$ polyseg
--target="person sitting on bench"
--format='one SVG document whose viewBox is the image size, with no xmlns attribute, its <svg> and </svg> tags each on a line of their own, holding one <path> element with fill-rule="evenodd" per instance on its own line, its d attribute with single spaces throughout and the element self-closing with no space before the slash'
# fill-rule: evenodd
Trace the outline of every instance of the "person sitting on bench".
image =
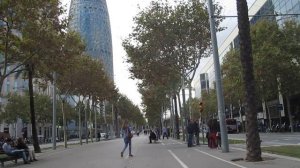
<svg viewBox="0 0 300 168">
<path fill-rule="evenodd" d="M 24 164 L 30 164 L 30 163 L 27 158 L 25 151 L 22 149 L 23 150 L 18 150 L 14 149 L 11 145 L 13 141 L 9 138 L 7 138 L 5 142 L 2 147 L 2 148 L 6 155 L 11 156 L 20 157 L 18 158 L 23 158 Z"/>
<path fill-rule="evenodd" d="M 150 134 L 149 139 L 150 142 L 148 143 L 152 143 L 152 140 L 156 141 L 157 140 L 156 135 L 152 130 L 150 130 Z"/>
<path fill-rule="evenodd" d="M 27 158 L 29 155 L 30 162 L 34 161 L 38 161 L 37 160 L 35 156 L 35 152 L 33 150 L 29 149 L 29 148 L 25 142 L 24 143 L 23 138 L 18 138 L 17 141 L 16 148 L 19 149 L 23 149 L 25 151 Z"/>
</svg>

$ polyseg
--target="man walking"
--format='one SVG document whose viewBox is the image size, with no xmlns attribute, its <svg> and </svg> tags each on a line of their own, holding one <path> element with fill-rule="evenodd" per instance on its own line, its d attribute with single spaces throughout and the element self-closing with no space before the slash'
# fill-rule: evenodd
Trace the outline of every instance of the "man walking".
<svg viewBox="0 0 300 168">
<path fill-rule="evenodd" d="M 196 141 L 196 145 L 200 145 L 199 140 L 199 134 L 200 130 L 199 127 L 198 120 L 195 120 L 193 125 L 194 129 L 195 137 Z"/>
<path fill-rule="evenodd" d="M 162 130 L 163 134 L 163 140 L 164 138 L 165 136 L 168 140 L 168 134 L 166 126 L 165 128 L 164 126 Z"/>
<path fill-rule="evenodd" d="M 190 119 L 187 127 L 188 139 L 188 145 L 187 143 L 188 147 L 192 147 L 193 146 L 193 142 L 194 128 L 193 129 L 194 125 L 193 127 L 193 121 L 191 120 Z"/>
</svg>

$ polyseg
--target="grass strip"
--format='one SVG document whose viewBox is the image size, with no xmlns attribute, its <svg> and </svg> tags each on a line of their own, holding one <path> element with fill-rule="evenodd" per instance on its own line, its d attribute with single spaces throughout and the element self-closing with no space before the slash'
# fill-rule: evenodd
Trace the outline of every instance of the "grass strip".
<svg viewBox="0 0 300 168">
<path fill-rule="evenodd" d="M 278 146 L 266 147 L 262 147 L 262 151 L 265 152 L 281 155 L 293 157 L 300 158 L 300 146 L 298 145 L 289 145 L 287 146 Z"/>
<path fill-rule="evenodd" d="M 233 139 L 229 139 L 228 142 L 229 140 L 229 144 L 244 144 L 247 142 L 245 140 Z"/>
</svg>

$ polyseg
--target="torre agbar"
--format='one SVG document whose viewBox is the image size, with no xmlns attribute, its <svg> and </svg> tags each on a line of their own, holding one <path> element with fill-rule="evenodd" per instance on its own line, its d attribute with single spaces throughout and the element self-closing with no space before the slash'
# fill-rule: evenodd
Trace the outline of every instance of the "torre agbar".
<svg viewBox="0 0 300 168">
<path fill-rule="evenodd" d="M 113 61 L 112 44 L 110 23 L 106 0 L 71 0 L 70 10 L 69 17 L 70 17 L 69 28 L 79 33 L 86 44 L 86 52 L 92 57 L 103 62 L 106 72 L 113 81 Z"/>
</svg>

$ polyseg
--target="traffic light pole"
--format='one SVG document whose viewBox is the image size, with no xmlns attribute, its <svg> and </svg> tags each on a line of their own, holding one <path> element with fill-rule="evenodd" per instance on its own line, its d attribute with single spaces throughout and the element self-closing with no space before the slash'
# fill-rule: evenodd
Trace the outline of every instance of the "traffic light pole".
<svg viewBox="0 0 300 168">
<path fill-rule="evenodd" d="M 218 105 L 218 113 L 220 125 L 221 138 L 222 148 L 222 152 L 229 152 L 229 146 L 228 141 L 227 128 L 225 122 L 225 118 L 224 114 L 225 110 L 223 93 L 222 86 L 220 68 L 219 57 L 218 50 L 216 34 L 215 26 L 214 13 L 213 7 L 212 0 L 208 0 L 208 7 L 210 26 L 211 35 L 213 50 L 214 66 L 215 70 L 216 86 L 217 95 Z"/>
</svg>

